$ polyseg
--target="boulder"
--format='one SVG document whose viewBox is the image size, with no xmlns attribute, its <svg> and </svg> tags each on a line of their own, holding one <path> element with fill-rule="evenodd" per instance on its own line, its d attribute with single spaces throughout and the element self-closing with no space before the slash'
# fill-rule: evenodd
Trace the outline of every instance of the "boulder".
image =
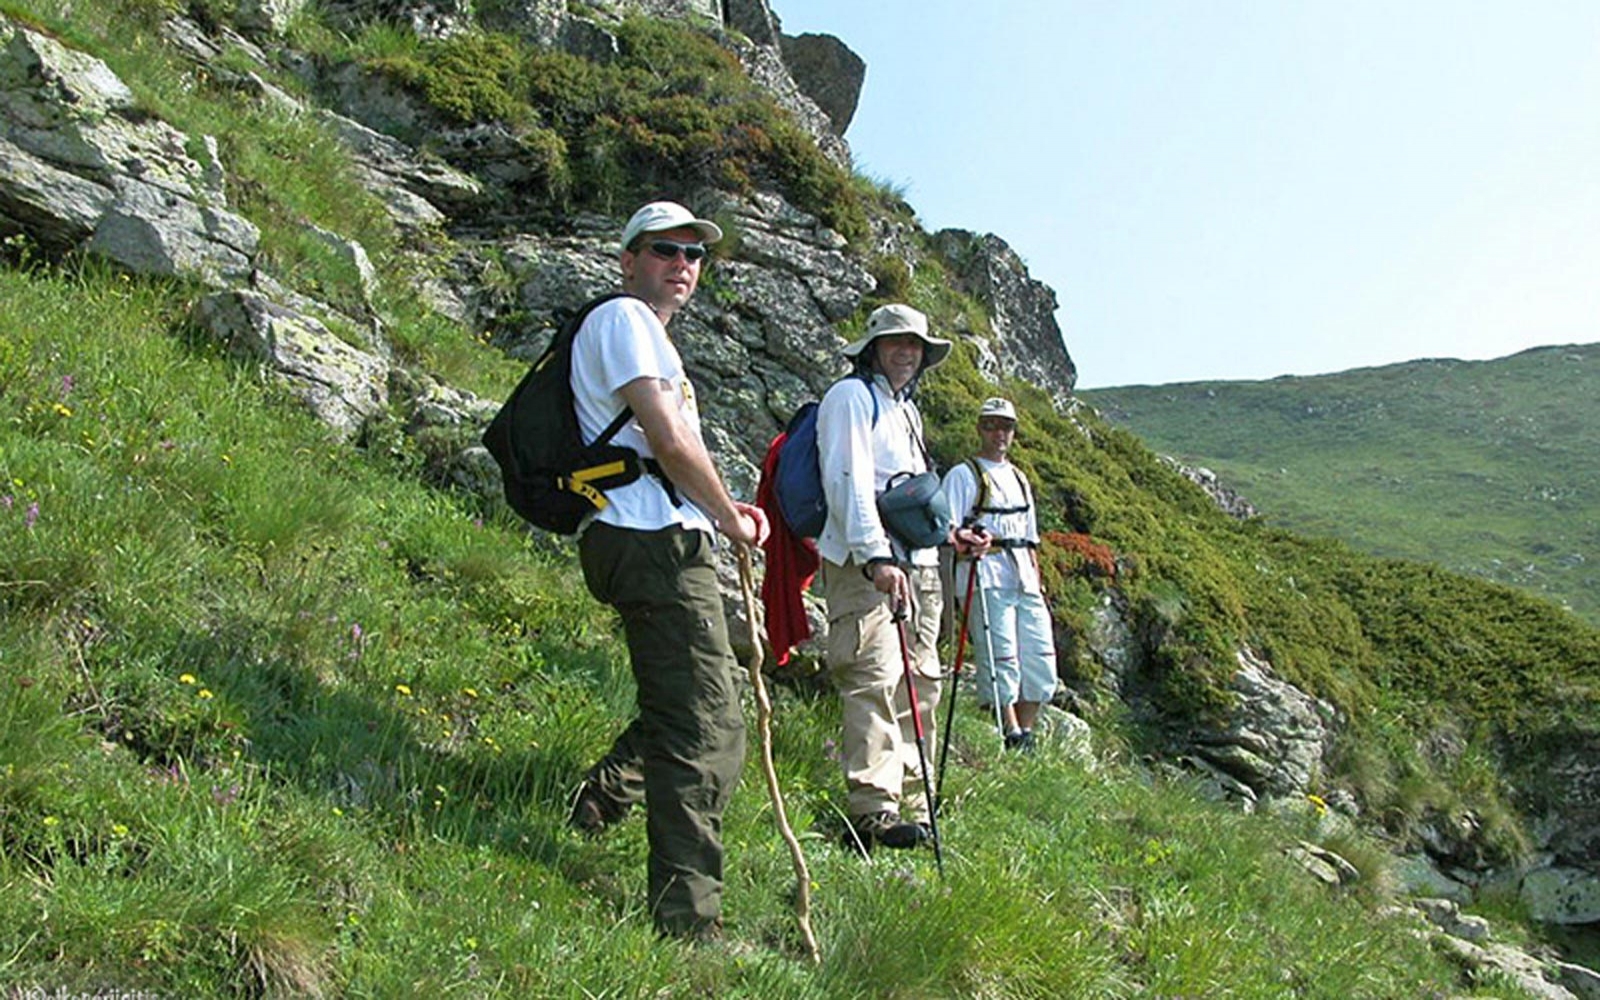
<svg viewBox="0 0 1600 1000">
<path fill-rule="evenodd" d="M 827 117 L 833 131 L 840 136 L 845 135 L 857 108 L 866 72 L 865 62 L 842 41 L 832 35 L 807 33 L 797 36 L 781 36 L 782 56 L 797 86 Z"/>
<path fill-rule="evenodd" d="M 315 317 L 281 306 L 259 293 L 247 290 L 233 290 L 204 296 L 195 306 L 195 321 L 238 356 L 261 363 L 268 374 L 282 383 L 342 440 L 352 440 L 367 420 L 387 408 L 387 362 L 346 344 Z"/>
<path fill-rule="evenodd" d="M 76 247 L 89 237 L 115 197 L 115 192 L 106 186 L 57 168 L 0 137 L 0 235 L 25 233 L 48 252 L 60 252 Z"/>
<path fill-rule="evenodd" d="M 1331 705 L 1313 697 L 1275 675 L 1268 662 L 1243 648 L 1237 652 L 1238 668 L 1230 684 L 1234 704 L 1223 726 L 1198 733 L 1193 738 L 1194 753 L 1263 796 L 1302 796 L 1320 785 L 1323 762 L 1331 747 L 1338 711 Z"/>
<path fill-rule="evenodd" d="M 1558 924 L 1600 924 L 1600 880 L 1591 872 L 1577 868 L 1547 867 L 1527 872 L 1522 880 L 1521 897 L 1533 919 Z"/>
</svg>

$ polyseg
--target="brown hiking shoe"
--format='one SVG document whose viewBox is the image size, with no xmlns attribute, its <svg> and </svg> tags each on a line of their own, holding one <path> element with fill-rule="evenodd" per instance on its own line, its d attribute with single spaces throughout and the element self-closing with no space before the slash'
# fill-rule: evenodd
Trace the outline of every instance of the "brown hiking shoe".
<svg viewBox="0 0 1600 1000">
<path fill-rule="evenodd" d="M 595 836 L 620 820 L 626 813 L 626 807 L 620 806 L 607 796 L 592 782 L 584 781 L 575 796 L 568 820 L 569 825 L 587 836 Z"/>
</svg>

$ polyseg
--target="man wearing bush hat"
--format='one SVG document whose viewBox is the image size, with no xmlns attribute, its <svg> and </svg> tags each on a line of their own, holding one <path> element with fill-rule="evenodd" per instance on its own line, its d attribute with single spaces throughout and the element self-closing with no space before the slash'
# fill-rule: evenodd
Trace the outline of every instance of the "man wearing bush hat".
<svg viewBox="0 0 1600 1000">
<path fill-rule="evenodd" d="M 657 201 L 639 208 L 622 230 L 619 259 L 624 294 L 590 310 L 573 341 L 571 384 L 583 439 L 593 441 L 628 406 L 634 417 L 611 440 L 655 462 L 661 472 L 605 492 L 607 503 L 581 531 L 578 554 L 590 594 L 620 613 L 638 692 L 638 715 L 585 777 L 569 821 L 585 833 L 597 833 L 643 801 L 647 811 L 649 906 L 661 934 L 698 939 L 720 937 L 723 882 L 722 816 L 742 768 L 745 740 L 731 648 L 715 566 L 715 533 L 747 545 L 760 545 L 768 529 L 761 509 L 731 499 L 703 442 L 693 386 L 665 327 L 693 296 L 709 244 L 721 238 L 721 228 L 673 202 Z"/>
<path fill-rule="evenodd" d="M 1051 618 L 1043 596 L 1037 552 L 1039 537 L 1036 512 L 1026 477 L 1008 459 L 1017 428 L 1017 411 L 1009 400 L 993 396 L 980 404 L 976 422 L 981 445 L 977 456 L 952 468 L 944 478 L 944 489 L 957 520 L 988 533 L 992 551 L 982 560 L 957 562 L 954 592 L 964 594 L 976 585 L 968 626 L 977 667 L 976 683 L 980 699 L 994 706 L 1007 749 L 1030 751 L 1034 744 L 1034 726 L 1042 704 L 1049 702 L 1057 683 L 1056 656 Z M 979 578 L 968 583 L 975 566 Z"/>
<path fill-rule="evenodd" d="M 849 843 L 866 850 L 877 843 L 893 848 L 914 847 L 930 839 L 930 789 L 925 788 L 915 738 L 914 710 L 920 712 L 930 734 L 939 697 L 941 672 L 935 647 L 942 607 L 937 547 L 910 547 L 885 524 L 877 503 L 895 474 L 932 471 L 932 462 L 923 443 L 923 422 L 912 396 L 922 374 L 947 359 L 952 342 L 930 334 L 926 315 L 906 304 L 889 304 L 870 313 L 865 334 L 842 350 L 856 370 L 830 387 L 820 403 L 817 421 L 818 447 L 828 515 L 817 543 L 829 623 L 827 661 L 843 705 L 842 763 L 848 791 Z M 911 705 L 895 612 L 903 609 L 918 705 Z M 957 545 L 982 545 L 978 536 L 965 531 Z M 948 527 L 939 542 L 951 541 Z"/>
</svg>

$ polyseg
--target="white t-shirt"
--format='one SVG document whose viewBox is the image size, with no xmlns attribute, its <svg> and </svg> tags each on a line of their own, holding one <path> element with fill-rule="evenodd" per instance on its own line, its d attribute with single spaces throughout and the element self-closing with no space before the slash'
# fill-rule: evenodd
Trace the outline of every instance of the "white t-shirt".
<svg viewBox="0 0 1600 1000">
<path fill-rule="evenodd" d="M 658 317 L 642 300 L 630 296 L 613 299 L 595 308 L 585 319 L 576 336 L 573 348 L 571 381 L 581 434 L 587 442 L 595 440 L 627 405 L 618 390 L 638 378 L 664 379 L 674 385 L 681 418 L 693 433 L 700 437 L 700 422 L 693 389 L 679 355 Z M 605 492 L 609 504 L 592 518 L 615 526 L 652 531 L 675 524 L 712 533 L 714 529 L 709 517 L 685 497 L 675 506 L 659 479 L 647 473 L 634 483 Z M 631 420 L 611 439 L 613 444 L 630 447 L 643 456 L 654 456 L 637 420 Z"/>
<path fill-rule="evenodd" d="M 975 523 L 987 529 L 994 538 L 1038 542 L 1037 517 L 1021 472 L 1008 461 L 993 462 L 979 456 L 974 459 L 988 480 L 988 494 L 984 500 L 985 508 L 1013 511 L 1006 513 L 986 513 L 977 515 Z M 993 548 L 981 561 L 980 584 L 986 589 L 1018 589 L 1030 593 L 1039 592 L 1040 584 L 1031 554 L 1024 550 Z M 954 466 L 944 477 L 943 486 L 957 524 L 966 524 L 978 501 L 978 484 L 969 463 L 963 462 Z M 968 561 L 962 560 L 958 565 L 955 582 L 959 593 L 966 594 Z"/>
</svg>

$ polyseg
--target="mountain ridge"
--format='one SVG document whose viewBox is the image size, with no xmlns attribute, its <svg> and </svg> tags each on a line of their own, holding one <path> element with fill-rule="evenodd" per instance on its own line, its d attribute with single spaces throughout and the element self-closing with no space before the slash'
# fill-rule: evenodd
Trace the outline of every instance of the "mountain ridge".
<svg viewBox="0 0 1600 1000">
<path fill-rule="evenodd" d="M 1600 344 L 1541 345 L 1488 361 L 1432 358 L 1313 376 L 1281 376 L 1268 380 L 1217 380 L 1085 390 L 1078 393 L 1111 421 L 1136 431 L 1156 448 L 1185 463 L 1204 466 L 1257 507 L 1268 523 L 1344 539 L 1374 554 L 1420 559 L 1520 587 L 1562 604 L 1592 622 L 1600 620 L 1600 467 L 1591 457 L 1600 441 L 1590 429 L 1600 424 Z"/>
</svg>

